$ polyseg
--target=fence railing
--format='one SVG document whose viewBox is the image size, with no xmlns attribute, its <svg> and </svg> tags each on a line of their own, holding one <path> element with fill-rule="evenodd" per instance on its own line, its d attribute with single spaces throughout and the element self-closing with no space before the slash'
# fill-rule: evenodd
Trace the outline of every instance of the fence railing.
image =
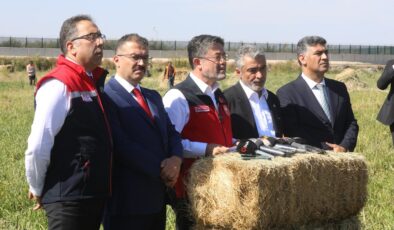
<svg viewBox="0 0 394 230">
<path fill-rule="evenodd" d="M 32 48 L 59 48 L 59 39 L 53 38 L 33 38 L 23 37 L 0 37 L 0 47 Z M 390 55 L 394 54 L 394 46 L 385 46 L 363 45 L 329 45 L 328 46 L 330 53 L 335 54 L 385 54 Z M 296 53 L 296 44 L 284 43 L 255 43 L 233 42 L 226 42 L 225 47 L 226 51 L 235 51 L 244 44 L 254 44 L 262 49 L 266 52 L 285 53 Z M 151 40 L 149 43 L 149 49 L 154 50 L 186 50 L 188 42 L 186 41 L 163 41 Z M 117 41 L 111 38 L 104 43 L 104 49 L 109 50 L 114 50 Z"/>
</svg>

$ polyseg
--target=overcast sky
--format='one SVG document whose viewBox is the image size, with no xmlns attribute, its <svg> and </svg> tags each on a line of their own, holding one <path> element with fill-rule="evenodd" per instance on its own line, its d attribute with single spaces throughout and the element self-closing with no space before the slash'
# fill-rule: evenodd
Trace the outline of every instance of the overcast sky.
<svg viewBox="0 0 394 230">
<path fill-rule="evenodd" d="M 25 1 L 19 0 L 3 0 L 1 4 L 0 23 L 0 36 L 57 38 L 62 22 L 67 18 L 81 13 L 91 15 L 107 38 L 116 39 L 127 33 L 137 33 L 151 40 L 170 40 L 187 41 L 195 35 L 204 34 L 218 35 L 231 42 L 254 42 L 295 43 L 302 37 L 306 35 L 319 35 L 325 37 L 330 44 L 394 45 L 394 0 L 388 0 L 361 1 L 357 0 L 231 0 L 123 0 L 97 1 L 89 0 L 66 0 L 62 1 L 46 0 Z"/>
</svg>

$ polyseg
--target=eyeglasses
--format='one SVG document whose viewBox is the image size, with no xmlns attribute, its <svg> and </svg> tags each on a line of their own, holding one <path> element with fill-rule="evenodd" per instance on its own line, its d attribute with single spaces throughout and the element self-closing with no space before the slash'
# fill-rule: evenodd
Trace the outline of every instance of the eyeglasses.
<svg viewBox="0 0 394 230">
<path fill-rule="evenodd" d="M 131 59 L 132 61 L 137 62 L 141 60 L 145 63 L 147 63 L 149 60 L 149 56 L 147 55 L 143 55 L 127 54 L 117 54 L 117 56 L 125 57 Z"/>
<path fill-rule="evenodd" d="M 196 57 L 198 58 L 207 60 L 212 62 L 216 64 L 217 64 L 223 61 L 224 62 L 226 62 L 228 57 L 225 53 L 224 55 L 211 57 Z"/>
<path fill-rule="evenodd" d="M 83 39 L 87 40 L 91 42 L 93 42 L 100 38 L 104 40 L 106 39 L 106 36 L 100 32 L 94 32 L 96 33 L 91 33 L 84 35 L 71 39 L 71 42 L 79 39 Z"/>
</svg>

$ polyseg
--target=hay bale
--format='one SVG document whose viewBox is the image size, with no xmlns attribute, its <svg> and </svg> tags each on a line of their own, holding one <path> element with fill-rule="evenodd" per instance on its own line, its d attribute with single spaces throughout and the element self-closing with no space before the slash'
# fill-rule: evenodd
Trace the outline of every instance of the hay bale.
<svg viewBox="0 0 394 230">
<path fill-rule="evenodd" d="M 196 229 L 237 229 L 298 228 L 311 223 L 324 224 L 344 220 L 358 214 L 364 205 L 367 197 L 367 167 L 364 158 L 357 154 L 330 153 L 326 155 L 312 154 L 299 154 L 289 158 L 278 157 L 271 161 L 265 160 L 242 160 L 239 154 L 229 154 L 213 158 L 207 158 L 197 161 L 191 169 L 187 186 L 191 207 L 191 211 L 196 221 Z"/>
<path fill-rule="evenodd" d="M 345 83 L 346 87 L 350 90 L 355 90 L 362 89 L 367 87 L 367 84 L 363 82 L 359 79 L 358 75 L 355 69 L 351 68 L 346 68 L 340 73 L 335 76 L 335 80 L 341 81 L 341 82 Z"/>
</svg>

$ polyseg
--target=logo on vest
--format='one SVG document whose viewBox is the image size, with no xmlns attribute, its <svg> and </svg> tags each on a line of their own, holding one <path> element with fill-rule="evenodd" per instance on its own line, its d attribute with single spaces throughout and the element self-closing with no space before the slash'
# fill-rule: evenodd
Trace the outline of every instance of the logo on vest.
<svg viewBox="0 0 394 230">
<path fill-rule="evenodd" d="M 209 106 L 205 105 L 201 105 L 194 107 L 196 113 L 203 112 L 209 112 L 210 110 Z"/>
<path fill-rule="evenodd" d="M 93 101 L 89 93 L 90 92 L 81 92 L 81 97 L 84 102 L 92 102 Z"/>
</svg>

